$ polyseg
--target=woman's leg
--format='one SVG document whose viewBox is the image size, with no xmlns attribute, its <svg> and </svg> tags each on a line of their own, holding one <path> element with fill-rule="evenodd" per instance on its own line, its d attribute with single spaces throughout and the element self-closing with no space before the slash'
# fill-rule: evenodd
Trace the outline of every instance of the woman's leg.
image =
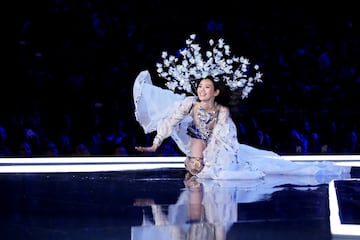
<svg viewBox="0 0 360 240">
<path fill-rule="evenodd" d="M 204 165 L 203 156 L 203 152 L 206 146 L 206 142 L 202 140 L 193 138 L 191 138 L 191 156 L 188 156 L 185 161 L 185 169 L 193 175 L 199 174 L 198 173 L 203 169 Z"/>
<path fill-rule="evenodd" d="M 188 172 L 192 174 L 190 175 L 195 175 L 197 174 L 203 169 L 204 165 L 203 158 L 193 157 L 186 157 L 185 163 L 185 167 Z"/>
</svg>

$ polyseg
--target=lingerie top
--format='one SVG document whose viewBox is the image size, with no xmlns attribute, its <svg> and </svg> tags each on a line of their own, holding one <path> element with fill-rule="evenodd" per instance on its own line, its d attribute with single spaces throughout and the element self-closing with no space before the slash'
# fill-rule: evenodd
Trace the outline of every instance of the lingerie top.
<svg viewBox="0 0 360 240">
<path fill-rule="evenodd" d="M 191 137 L 202 140 L 207 141 L 211 135 L 218 116 L 219 110 L 217 109 L 213 111 L 208 112 L 206 111 L 200 106 L 201 107 L 197 107 L 191 108 L 191 114 L 193 118 L 193 120 L 189 125 L 187 129 L 187 134 Z"/>
</svg>

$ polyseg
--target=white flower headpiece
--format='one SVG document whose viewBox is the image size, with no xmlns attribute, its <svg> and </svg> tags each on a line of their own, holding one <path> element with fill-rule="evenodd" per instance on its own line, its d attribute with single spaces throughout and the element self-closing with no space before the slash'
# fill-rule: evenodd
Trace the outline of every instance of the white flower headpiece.
<svg viewBox="0 0 360 240">
<path fill-rule="evenodd" d="M 243 99 L 248 97 L 256 82 L 262 82 L 262 74 L 259 70 L 259 65 L 254 65 L 251 70 L 249 59 L 242 56 L 238 57 L 231 55 L 230 48 L 221 37 L 215 45 L 214 39 L 209 40 L 210 49 L 206 51 L 206 56 L 204 57 L 199 44 L 195 43 L 196 34 L 192 34 L 189 39 L 186 40 L 186 47 L 179 50 L 179 57 L 170 55 L 166 52 L 162 52 L 163 63 L 156 63 L 158 76 L 167 80 L 166 86 L 173 91 L 178 90 L 185 91 L 191 94 L 196 95 L 193 91 L 192 85 L 196 79 L 197 80 L 210 76 L 214 77 L 216 81 L 221 81 L 230 88 L 230 91 L 241 90 L 241 96 Z"/>
</svg>

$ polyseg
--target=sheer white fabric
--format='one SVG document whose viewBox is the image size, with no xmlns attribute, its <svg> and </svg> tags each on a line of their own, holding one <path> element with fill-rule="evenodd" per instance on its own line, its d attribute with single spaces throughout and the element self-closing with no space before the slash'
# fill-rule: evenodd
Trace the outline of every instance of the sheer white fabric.
<svg viewBox="0 0 360 240">
<path fill-rule="evenodd" d="M 186 133 L 187 124 L 191 121 L 191 116 L 187 116 L 187 112 L 191 106 L 192 101 L 195 100 L 195 97 L 187 97 L 185 95 L 175 94 L 169 90 L 160 88 L 153 85 L 150 75 L 148 71 L 142 71 L 136 78 L 133 88 L 133 95 L 135 107 L 135 115 L 136 119 L 143 128 L 145 133 L 149 133 L 157 130 L 157 136 L 163 140 L 167 137 L 171 136 L 178 145 L 179 149 L 183 151 L 186 155 L 190 155 L 190 145 L 189 137 Z M 187 101 L 184 101 L 185 97 Z"/>
<path fill-rule="evenodd" d="M 199 178 L 220 179 L 257 179 L 269 175 L 327 175 L 347 177 L 350 176 L 350 167 L 341 167 L 328 162 L 296 163 L 284 159 L 274 152 L 255 148 L 238 142 L 236 126 L 230 116 L 227 108 L 223 107 L 219 111 L 218 121 L 214 128 L 211 136 L 208 141 L 208 145 L 204 151 L 204 156 L 205 168 L 197 175 Z M 146 133 L 157 131 L 156 141 L 161 141 L 168 137 L 172 137 L 177 144 L 179 148 L 185 155 L 190 156 L 190 138 L 186 133 L 187 126 L 193 120 L 189 114 L 192 104 L 196 101 L 196 97 L 176 94 L 169 90 L 158 87 L 153 85 L 148 71 L 143 71 L 137 77 L 134 84 L 133 93 L 136 119 L 143 128 Z"/>
</svg>

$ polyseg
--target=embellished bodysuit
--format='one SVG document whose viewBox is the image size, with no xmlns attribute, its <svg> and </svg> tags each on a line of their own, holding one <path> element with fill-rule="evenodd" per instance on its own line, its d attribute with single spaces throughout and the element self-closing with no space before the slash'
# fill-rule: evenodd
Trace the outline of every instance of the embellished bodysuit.
<svg viewBox="0 0 360 240">
<path fill-rule="evenodd" d="M 218 115 L 218 109 L 208 112 L 204 110 L 201 106 L 194 106 L 191 113 L 193 120 L 189 125 L 187 129 L 187 134 L 192 137 L 194 138 L 203 140 L 207 142 L 207 141 L 211 135 L 212 131 L 217 119 Z"/>
<path fill-rule="evenodd" d="M 217 106 L 211 111 L 207 111 L 200 106 L 199 104 L 197 105 L 194 104 L 191 109 L 190 114 L 193 120 L 189 124 L 187 128 L 187 134 L 191 137 L 197 139 L 203 140 L 206 146 L 207 142 L 211 135 L 214 127 L 217 121 L 219 110 Z M 204 165 L 203 156 L 195 156 L 191 155 L 186 157 L 185 163 L 185 167 L 192 175 L 196 175 L 203 169 Z"/>
</svg>

